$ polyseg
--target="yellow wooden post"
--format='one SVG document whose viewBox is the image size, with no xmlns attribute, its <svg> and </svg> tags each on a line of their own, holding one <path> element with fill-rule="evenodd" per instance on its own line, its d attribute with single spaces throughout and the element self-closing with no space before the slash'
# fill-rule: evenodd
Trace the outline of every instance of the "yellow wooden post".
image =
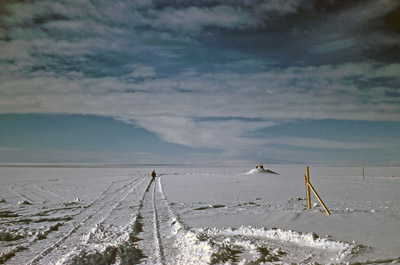
<svg viewBox="0 0 400 265">
<path fill-rule="evenodd" d="M 308 185 L 312 190 L 319 201 L 320 203 L 323 207 L 328 215 L 330 215 L 330 213 L 326 206 L 325 205 L 322 200 L 319 196 L 315 189 L 314 188 L 311 184 L 312 183 L 308 183 Z"/>
<path fill-rule="evenodd" d="M 365 178 L 364 171 L 364 167 L 363 166 L 362 171 L 363 181 Z"/>
<path fill-rule="evenodd" d="M 311 209 L 311 199 L 310 188 L 309 184 L 310 186 L 310 181 L 309 166 L 307 166 L 306 168 L 306 172 L 307 176 L 306 174 L 307 184 L 307 195 L 308 205 L 308 209 Z"/>
</svg>

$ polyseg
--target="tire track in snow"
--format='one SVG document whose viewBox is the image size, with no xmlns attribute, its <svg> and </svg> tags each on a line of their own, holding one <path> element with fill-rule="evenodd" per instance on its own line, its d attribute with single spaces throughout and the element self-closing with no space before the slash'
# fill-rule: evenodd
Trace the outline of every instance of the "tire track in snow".
<svg viewBox="0 0 400 265">
<path fill-rule="evenodd" d="M 119 231 L 116 231 L 118 235 L 114 238 L 115 240 L 102 245 L 96 244 L 95 249 L 90 249 L 87 253 L 85 249 L 79 252 L 71 253 L 58 260 L 57 264 L 84 264 L 101 262 L 103 264 L 138 264 L 143 257 L 141 250 L 137 247 L 136 243 L 138 240 L 136 236 L 141 232 L 142 225 L 140 221 L 142 218 L 140 212 L 143 207 L 145 198 L 150 188 L 151 182 L 146 185 L 138 204 L 138 209 L 134 218 L 132 218 L 128 224 L 120 228 Z M 140 184 L 144 182 L 143 179 Z"/>
<path fill-rule="evenodd" d="M 151 181 L 143 196 L 143 200 L 139 207 L 137 227 L 139 227 L 137 235 L 138 239 L 137 243 L 137 247 L 145 254 L 138 264 L 176 264 L 176 253 L 178 252 L 174 244 L 176 240 L 176 236 L 173 232 L 174 228 L 174 221 L 171 216 L 170 211 L 164 201 L 165 197 L 162 192 L 160 177 L 158 177 L 155 182 Z"/>
<path fill-rule="evenodd" d="M 55 248 L 59 247 L 68 239 L 82 227 L 92 218 L 103 209 L 111 202 L 113 201 L 127 189 L 133 182 L 138 181 L 135 179 L 126 184 L 121 187 L 110 193 L 111 187 L 119 182 L 112 182 L 102 193 L 99 197 L 98 197 L 90 204 L 85 209 L 75 215 L 79 215 L 87 211 L 91 210 L 93 206 L 97 203 L 101 203 L 94 211 L 85 217 L 82 221 L 78 221 L 78 223 L 73 226 L 64 236 L 59 239 L 54 243 L 44 249 L 26 264 L 36 264 L 51 253 Z M 109 200 L 104 199 L 108 198 L 112 195 L 116 195 Z M 100 202 L 105 201 L 106 201 L 102 203 Z"/>
<path fill-rule="evenodd" d="M 22 198 L 23 202 L 25 200 L 31 203 L 40 203 L 44 204 L 44 203 L 48 202 L 48 198 L 41 195 L 33 191 L 32 187 L 33 185 L 34 189 L 40 191 L 40 193 L 45 193 L 45 191 L 38 188 L 37 184 L 45 181 L 28 181 L 30 182 L 25 182 L 17 183 L 20 185 L 15 188 L 12 187 L 17 185 L 18 184 L 14 184 L 10 186 L 10 190 L 14 192 L 18 197 Z M 59 197 L 58 195 L 55 196 Z"/>
<path fill-rule="evenodd" d="M 45 249 L 49 247 L 49 243 L 55 244 L 57 240 L 45 238 L 45 240 L 39 236 L 34 236 L 32 237 L 27 237 L 21 240 L 15 245 L 9 247 L 6 251 L 2 253 L 0 257 L 2 261 L 12 264 L 25 264 L 34 257 L 37 257 L 37 252 L 41 253 Z M 132 178 L 129 179 L 119 180 L 111 182 L 92 202 L 85 206 L 80 206 L 78 202 L 72 206 L 59 207 L 46 210 L 38 213 L 30 214 L 27 216 L 36 216 L 48 213 L 54 211 L 56 212 L 62 210 L 74 210 L 80 208 L 82 209 L 72 214 L 69 213 L 64 216 L 71 218 L 81 215 L 85 216 L 85 212 L 90 211 L 96 203 L 105 199 L 112 194 L 112 189 L 118 190 L 119 189 L 116 185 L 128 180 L 132 180 Z M 39 183 L 34 181 L 23 181 L 10 185 L 8 188 L 9 191 L 14 193 L 20 198 L 24 199 L 23 195 L 19 193 L 13 188 L 19 184 L 21 185 Z M 76 219 L 69 222 L 57 222 L 55 226 L 76 226 Z M 7 220 L 8 225 L 12 225 L 19 220 Z M 48 232 L 44 231 L 47 234 L 60 229 L 53 230 L 50 224 Z M 70 233 L 73 229 L 69 230 L 64 229 L 64 233 Z M 9 199 L 12 197 L 6 197 Z"/>
<path fill-rule="evenodd" d="M 17 184 L 12 184 L 14 185 L 10 185 L 9 190 L 15 194 L 17 198 L 18 197 L 21 198 L 23 200 L 29 201 L 32 199 L 30 199 L 23 194 L 19 192 L 14 188 L 12 187 L 16 185 Z"/>
<path fill-rule="evenodd" d="M 35 184 L 34 187 L 38 190 L 46 194 L 50 194 L 52 196 L 62 199 L 66 199 L 66 198 L 62 196 L 51 191 L 47 190 L 42 187 L 39 187 L 38 184 Z"/>
<path fill-rule="evenodd" d="M 153 213 L 153 224 L 154 230 L 153 228 L 154 241 L 156 242 L 157 254 L 158 263 L 161 264 L 165 264 L 164 252 L 161 240 L 159 222 L 158 214 L 157 213 L 156 198 L 155 193 L 156 195 L 156 190 L 157 182 L 159 182 L 159 178 L 158 180 L 154 181 L 154 183 L 152 191 Z"/>
<path fill-rule="evenodd" d="M 91 237 L 99 231 L 99 227 L 108 219 L 114 210 L 121 205 L 124 200 L 134 191 L 136 190 L 138 186 L 139 186 L 143 183 L 145 179 L 142 179 L 137 185 L 133 187 L 114 205 L 106 215 L 104 215 L 98 223 L 94 225 L 94 227 L 89 233 L 86 237 L 86 239 L 84 243 L 83 242 L 84 245 L 87 244 Z"/>
<path fill-rule="evenodd" d="M 176 249 L 176 253 L 168 260 L 168 264 L 186 265 L 193 264 L 191 265 L 202 264 L 210 264 L 212 260 L 213 252 L 214 254 L 213 246 L 209 244 L 209 242 L 199 237 L 199 234 L 182 222 L 180 221 L 178 216 L 171 208 L 165 195 L 163 191 L 162 184 L 162 180 L 160 177 L 159 184 L 159 192 L 167 212 L 169 216 L 172 233 L 174 240 L 174 248 Z"/>
<path fill-rule="evenodd" d="M 157 211 L 156 198 L 156 189 L 157 181 L 150 181 L 149 185 L 145 192 L 144 196 L 138 212 L 139 217 L 138 221 L 139 221 L 140 230 L 138 234 L 139 239 L 137 243 L 140 250 L 142 250 L 145 257 L 141 262 L 141 264 L 165 264 L 163 250 L 160 233 L 159 220 Z"/>
<path fill-rule="evenodd" d="M 69 260 L 73 257 L 79 256 L 83 252 L 87 250 L 92 245 L 96 245 L 89 250 L 95 250 L 100 251 L 107 248 L 107 246 L 117 245 L 118 238 L 107 238 L 107 233 L 114 233 L 117 235 L 122 232 L 126 232 L 129 228 L 130 223 L 135 223 L 136 219 L 128 224 L 128 225 L 118 230 L 114 231 L 107 230 L 107 228 L 102 226 L 105 222 L 111 215 L 116 208 L 120 207 L 127 197 L 133 193 L 146 179 L 142 179 L 138 184 L 134 186 L 120 198 L 110 210 L 103 216 L 102 216 L 98 222 L 92 225 L 93 227 L 88 233 L 82 236 L 83 239 L 80 244 L 71 251 L 64 256 L 61 260 Z M 101 236 L 101 240 L 106 242 L 97 242 L 99 235 Z M 96 243 L 92 244 L 91 245 L 91 241 L 96 241 Z M 93 239 L 96 238 L 96 240 Z"/>
</svg>

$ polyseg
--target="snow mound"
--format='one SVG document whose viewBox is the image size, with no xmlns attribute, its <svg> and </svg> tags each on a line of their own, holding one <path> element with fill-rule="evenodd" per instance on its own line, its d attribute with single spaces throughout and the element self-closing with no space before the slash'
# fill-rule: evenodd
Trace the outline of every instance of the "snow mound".
<svg viewBox="0 0 400 265">
<path fill-rule="evenodd" d="M 245 173 L 247 175 L 257 174 L 262 173 L 273 174 L 277 174 L 277 175 L 279 174 L 271 170 L 258 167 L 258 168 L 253 169 Z"/>
<path fill-rule="evenodd" d="M 205 233 L 212 235 L 222 235 L 226 237 L 234 236 L 251 237 L 260 237 L 285 242 L 296 244 L 302 246 L 324 249 L 329 249 L 332 251 L 342 251 L 352 247 L 352 245 L 344 242 L 331 240 L 326 238 L 320 238 L 317 234 L 313 232 L 309 233 L 301 233 L 296 231 L 290 230 L 284 230 L 276 228 L 271 229 L 263 228 L 245 227 L 243 226 L 239 228 L 225 228 L 227 229 L 210 228 L 202 229 Z"/>
<path fill-rule="evenodd" d="M 235 259 L 235 255 L 247 252 L 247 256 L 250 260 L 244 259 L 241 264 L 252 264 L 250 262 L 255 262 L 258 264 L 273 261 L 280 262 L 285 264 L 300 260 L 300 264 L 325 263 L 340 263 L 357 254 L 368 250 L 369 248 L 364 246 L 337 241 L 326 238 L 320 238 L 315 232 L 307 233 L 302 233 L 290 230 L 260 228 L 248 227 L 243 226 L 239 228 L 198 228 L 196 231 L 197 237 L 208 243 L 211 248 L 211 259 L 220 263 Z"/>
<path fill-rule="evenodd" d="M 32 203 L 27 200 L 22 200 L 24 201 L 19 201 L 18 204 L 21 205 L 32 205 Z"/>
</svg>

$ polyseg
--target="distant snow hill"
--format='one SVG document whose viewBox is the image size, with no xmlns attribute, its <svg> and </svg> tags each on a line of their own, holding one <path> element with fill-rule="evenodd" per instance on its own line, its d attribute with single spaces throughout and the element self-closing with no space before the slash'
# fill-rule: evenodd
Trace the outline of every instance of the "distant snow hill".
<svg viewBox="0 0 400 265">
<path fill-rule="evenodd" d="M 254 169 L 253 169 L 249 171 L 246 173 L 244 173 L 248 175 L 252 174 L 265 173 L 270 174 L 274 174 L 279 175 L 278 173 L 268 169 L 260 168 L 261 167 Z"/>
</svg>

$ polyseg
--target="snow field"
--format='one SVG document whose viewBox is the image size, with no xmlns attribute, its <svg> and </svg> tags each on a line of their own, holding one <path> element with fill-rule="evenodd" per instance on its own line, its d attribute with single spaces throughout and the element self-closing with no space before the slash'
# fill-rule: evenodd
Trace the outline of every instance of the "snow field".
<svg viewBox="0 0 400 265">
<path fill-rule="evenodd" d="M 400 187 L 400 178 L 391 178 L 395 175 L 400 176 L 400 168 L 393 167 L 365 168 L 365 179 L 361 177 L 362 167 L 337 168 L 333 167 L 310 167 L 311 182 L 318 192 L 331 212 L 332 216 L 327 216 L 322 208 L 318 205 L 311 210 L 306 210 L 306 193 L 304 180 L 305 166 L 276 166 L 271 169 L 281 175 L 258 173 L 253 170 L 235 167 L 211 169 L 205 174 L 198 169 L 179 175 L 165 176 L 165 190 L 174 212 L 179 213 L 180 220 L 188 226 L 199 229 L 200 238 L 206 238 L 213 246 L 218 245 L 232 254 L 230 260 L 245 264 L 253 262 L 260 264 L 264 262 L 282 264 L 293 262 L 303 264 L 316 262 L 324 264 L 369 263 L 383 260 L 394 262 L 399 261 L 400 245 L 397 238 L 400 233 L 399 217 Z M 251 233 L 228 234 L 229 229 L 249 230 Z M 276 236 L 266 236 L 266 232 L 274 234 Z M 318 201 L 312 196 L 313 204 Z M 313 241 L 305 240 L 313 237 Z"/>
<path fill-rule="evenodd" d="M 150 168 L 0 168 L 0 263 L 11 264 L 291 264 L 360 264 L 400 262 L 399 233 L 399 179 L 390 176 L 400 175 L 397 168 L 367 168 L 364 180 L 359 174 L 361 168 L 341 168 L 311 167 L 311 181 L 332 213 L 329 217 L 319 205 L 306 211 L 304 176 L 304 167 L 286 166 L 270 168 L 280 175 L 252 170 L 248 167 L 161 167 L 156 169 L 161 175 L 154 183 L 150 182 Z"/>
</svg>

